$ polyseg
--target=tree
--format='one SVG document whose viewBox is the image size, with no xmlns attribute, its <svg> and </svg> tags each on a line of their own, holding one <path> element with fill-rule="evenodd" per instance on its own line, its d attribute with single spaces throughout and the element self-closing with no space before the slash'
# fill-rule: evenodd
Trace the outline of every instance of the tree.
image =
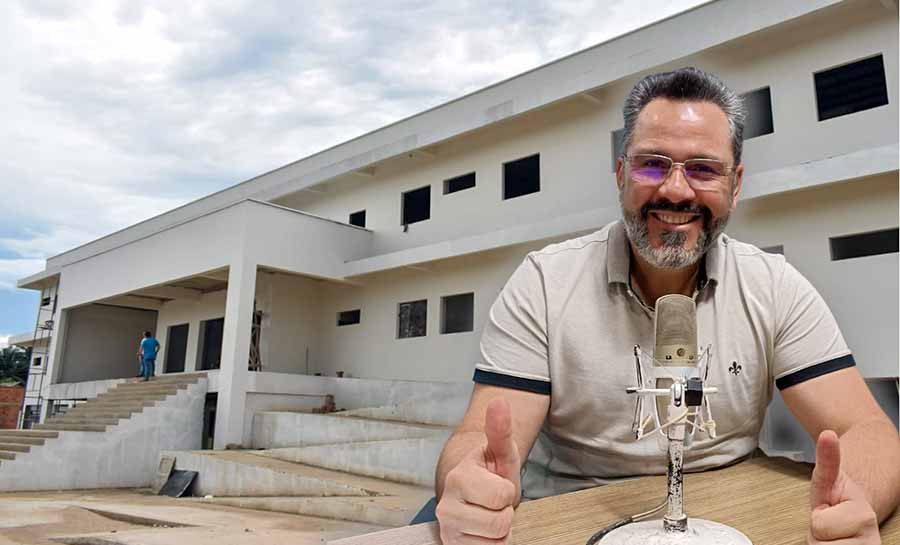
<svg viewBox="0 0 900 545">
<path fill-rule="evenodd" d="M 27 381 L 29 362 L 28 353 L 23 349 L 16 347 L 5 347 L 0 350 L 0 381 L 5 381 L 11 379 L 15 379 L 21 381 L 24 385 Z"/>
</svg>

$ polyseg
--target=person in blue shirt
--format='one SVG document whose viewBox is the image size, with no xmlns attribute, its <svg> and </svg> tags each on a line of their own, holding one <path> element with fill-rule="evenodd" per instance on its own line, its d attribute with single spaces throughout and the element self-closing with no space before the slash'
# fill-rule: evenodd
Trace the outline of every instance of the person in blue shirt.
<svg viewBox="0 0 900 545">
<path fill-rule="evenodd" d="M 150 331 L 144 331 L 144 337 L 140 343 L 141 371 L 142 381 L 148 381 L 154 375 L 155 367 L 155 360 L 160 346 L 159 342 L 155 339 Z"/>
</svg>

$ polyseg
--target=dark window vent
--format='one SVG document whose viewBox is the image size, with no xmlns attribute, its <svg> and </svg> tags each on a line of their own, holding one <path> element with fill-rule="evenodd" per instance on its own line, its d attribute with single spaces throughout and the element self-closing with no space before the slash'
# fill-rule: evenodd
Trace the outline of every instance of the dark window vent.
<svg viewBox="0 0 900 545">
<path fill-rule="evenodd" d="M 456 295 L 441 297 L 441 334 L 446 334 L 473 331 L 474 297 L 474 293 L 465 293 Z"/>
<path fill-rule="evenodd" d="M 414 223 L 430 219 L 430 186 L 426 186 L 421 188 L 409 191 L 402 194 L 402 211 L 401 224 L 405 226 Z"/>
<path fill-rule="evenodd" d="M 448 194 L 475 187 L 476 183 L 476 172 L 471 173 L 449 179 L 444 181 L 444 186 L 443 193 Z"/>
<path fill-rule="evenodd" d="M 400 303 L 398 306 L 398 338 L 403 338 L 420 337 L 426 335 L 427 315 L 427 300 L 416 301 Z"/>
<path fill-rule="evenodd" d="M 898 252 L 898 228 L 893 228 L 852 235 L 829 238 L 832 261 L 836 261 L 861 257 L 885 254 Z"/>
<path fill-rule="evenodd" d="M 883 56 L 879 55 L 816 73 L 814 77 L 819 121 L 867 110 L 888 104 L 888 98 Z"/>
<path fill-rule="evenodd" d="M 348 325 L 359 324 L 360 322 L 361 312 L 359 308 L 354 310 L 344 311 L 338 313 L 337 320 L 337 326 L 344 326 Z"/>
<path fill-rule="evenodd" d="M 365 228 L 366 224 L 366 210 L 362 210 L 357 212 L 351 213 L 349 216 L 349 223 L 352 225 Z"/>
<path fill-rule="evenodd" d="M 623 155 L 625 151 L 624 148 L 624 127 L 611 132 L 611 155 L 612 171 L 615 172 L 616 170 L 617 159 Z"/>
<path fill-rule="evenodd" d="M 503 199 L 510 199 L 538 192 L 540 191 L 540 158 L 539 154 L 530 156 L 503 164 Z"/>
<path fill-rule="evenodd" d="M 747 113 L 747 119 L 745 123 L 743 135 L 744 140 L 746 140 L 774 132 L 774 128 L 770 88 L 767 87 L 742 95 Z"/>
<path fill-rule="evenodd" d="M 44 307 L 49 306 L 51 302 L 51 298 L 49 297 L 43 297 L 41 301 L 41 306 Z"/>
</svg>

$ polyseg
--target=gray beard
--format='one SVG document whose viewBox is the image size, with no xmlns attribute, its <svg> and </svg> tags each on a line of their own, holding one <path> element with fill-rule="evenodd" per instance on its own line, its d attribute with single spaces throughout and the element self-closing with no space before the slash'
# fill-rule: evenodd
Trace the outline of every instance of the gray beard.
<svg viewBox="0 0 900 545">
<path fill-rule="evenodd" d="M 626 233 L 633 247 L 644 260 L 654 267 L 660 269 L 682 269 L 695 265 L 712 246 L 727 225 L 730 214 L 717 219 L 711 219 L 701 232 L 694 249 L 689 250 L 684 247 L 688 236 L 683 232 L 663 231 L 660 236 L 663 244 L 660 248 L 655 248 L 651 245 L 647 220 L 640 212 L 632 213 L 621 206 Z"/>
</svg>

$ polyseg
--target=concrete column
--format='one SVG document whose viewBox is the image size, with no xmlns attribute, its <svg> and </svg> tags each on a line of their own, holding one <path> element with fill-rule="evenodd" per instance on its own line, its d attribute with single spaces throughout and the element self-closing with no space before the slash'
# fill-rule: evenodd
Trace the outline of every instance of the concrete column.
<svg viewBox="0 0 900 545">
<path fill-rule="evenodd" d="M 256 263 L 239 260 L 230 265 L 229 269 L 223 337 L 221 365 L 218 380 L 218 396 L 214 448 L 223 449 L 229 444 L 242 444 L 246 391 L 249 378 L 248 366 L 250 347 L 253 308 L 255 296 L 257 268 Z"/>
</svg>

